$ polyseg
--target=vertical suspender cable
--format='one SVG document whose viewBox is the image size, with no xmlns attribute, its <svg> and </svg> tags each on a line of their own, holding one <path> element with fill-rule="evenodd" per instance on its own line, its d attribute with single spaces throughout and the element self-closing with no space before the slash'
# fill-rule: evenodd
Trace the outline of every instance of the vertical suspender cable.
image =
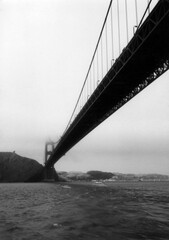
<svg viewBox="0 0 169 240">
<path fill-rule="evenodd" d="M 86 88 L 87 87 L 85 83 L 84 92 L 84 104 L 85 104 L 87 100 L 86 101 L 87 97 L 87 93 Z"/>
<path fill-rule="evenodd" d="M 121 52 L 121 45 L 120 32 L 120 20 L 119 7 L 119 1 L 117 0 L 117 11 L 118 25 L 118 34 L 119 48 L 119 55 Z"/>
<path fill-rule="evenodd" d="M 83 105 L 83 93 L 81 96 L 81 108 Z"/>
<path fill-rule="evenodd" d="M 80 111 L 82 104 L 82 98 L 81 96 L 79 103 L 79 106 L 78 107 Z"/>
<path fill-rule="evenodd" d="M 102 28 L 97 42 L 94 53 L 92 57 L 92 59 L 90 63 L 89 68 L 88 70 L 83 84 L 79 95 L 74 108 L 72 114 L 68 123 L 66 127 L 65 131 L 67 130 L 73 117 L 77 107 L 79 103 L 80 98 L 85 85 L 90 71 L 91 70 L 91 66 L 92 66 L 95 55 L 100 41 L 104 28 L 105 24 L 107 20 L 108 15 L 110 10 L 110 8 L 112 4 L 112 0 L 110 0 L 110 1 L 106 15 L 105 19 L 104 20 Z"/>
<path fill-rule="evenodd" d="M 97 54 L 96 52 L 97 56 L 97 82 L 99 79 L 99 62 L 98 49 L 97 50 Z"/>
<path fill-rule="evenodd" d="M 95 65 L 93 60 L 93 92 L 95 88 Z"/>
<path fill-rule="evenodd" d="M 135 0 L 135 6 L 136 20 L 136 25 L 138 28 L 138 13 L 137 4 L 137 0 Z"/>
<path fill-rule="evenodd" d="M 126 27 L 127 41 L 127 45 L 129 41 L 128 25 L 128 13 L 127 4 L 127 0 L 125 0 L 125 5 L 126 19 Z"/>
<path fill-rule="evenodd" d="M 90 95 L 90 74 L 89 72 L 88 79 L 88 98 Z"/>
<path fill-rule="evenodd" d="M 87 81 L 85 86 L 86 90 L 86 102 L 88 98 L 88 84 Z"/>
<path fill-rule="evenodd" d="M 103 77 L 103 42 L 101 37 L 101 63 L 102 75 L 102 79 Z"/>
<path fill-rule="evenodd" d="M 107 21 L 105 25 L 105 29 L 106 43 L 106 62 L 107 72 L 108 70 L 108 45 L 107 32 Z"/>
<path fill-rule="evenodd" d="M 84 86 L 83 95 L 83 105 L 81 106 L 84 106 L 86 100 L 85 95 L 85 88 Z"/>
<path fill-rule="evenodd" d="M 92 94 L 92 67 L 90 70 L 90 94 Z"/>
<path fill-rule="evenodd" d="M 149 7 L 148 8 L 148 16 L 150 14 L 150 10 L 149 1 L 151 0 L 147 0 L 147 3 Z"/>
<path fill-rule="evenodd" d="M 89 97 L 90 93 L 90 77 L 88 75 L 87 82 L 87 99 Z"/>
<path fill-rule="evenodd" d="M 84 100 L 83 101 L 84 95 L 84 91 L 81 96 L 81 108 L 82 108 Z"/>
<path fill-rule="evenodd" d="M 82 97 L 82 108 L 84 104 L 85 93 L 83 90 Z"/>
<path fill-rule="evenodd" d="M 90 70 L 90 95 L 92 95 L 92 67 Z"/>
<path fill-rule="evenodd" d="M 142 24 L 142 23 L 147 12 L 150 7 L 152 0 L 149 0 L 148 6 L 147 7 L 141 19 L 137 28 L 137 31 L 139 29 Z"/>
<path fill-rule="evenodd" d="M 114 46 L 113 33 L 113 18 L 112 5 L 111 6 L 111 32 L 112 42 L 111 46 L 112 44 L 112 63 L 113 63 L 114 59 Z M 113 64 L 112 64 L 112 65 L 113 65 Z"/>
</svg>

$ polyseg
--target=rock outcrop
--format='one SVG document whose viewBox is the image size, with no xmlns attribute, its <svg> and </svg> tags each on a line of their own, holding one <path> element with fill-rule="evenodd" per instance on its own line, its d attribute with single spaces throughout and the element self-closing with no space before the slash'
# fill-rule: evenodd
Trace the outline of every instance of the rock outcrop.
<svg viewBox="0 0 169 240">
<path fill-rule="evenodd" d="M 44 167 L 36 161 L 25 157 L 22 157 L 18 155 L 14 152 L 13 153 L 9 152 L 0 152 L 0 182 L 34 182 L 39 181 L 43 179 L 43 175 Z"/>
</svg>

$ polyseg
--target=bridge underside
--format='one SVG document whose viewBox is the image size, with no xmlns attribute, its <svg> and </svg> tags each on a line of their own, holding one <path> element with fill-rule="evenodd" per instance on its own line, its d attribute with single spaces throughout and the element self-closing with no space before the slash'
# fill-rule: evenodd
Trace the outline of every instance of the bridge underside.
<svg viewBox="0 0 169 240">
<path fill-rule="evenodd" d="M 128 44 L 121 54 L 87 102 L 62 137 L 46 164 L 46 168 L 53 165 L 71 148 L 79 141 L 108 117 L 133 97 L 140 91 L 142 90 L 167 70 L 169 66 L 169 0 L 160 0 L 156 6 Z"/>
</svg>

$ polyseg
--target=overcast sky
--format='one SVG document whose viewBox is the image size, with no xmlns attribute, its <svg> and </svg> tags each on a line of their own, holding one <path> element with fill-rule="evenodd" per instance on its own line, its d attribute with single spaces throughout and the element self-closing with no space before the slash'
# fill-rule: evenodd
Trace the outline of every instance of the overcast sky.
<svg viewBox="0 0 169 240">
<path fill-rule="evenodd" d="M 101 28 L 109 2 L 105 0 L 0 0 L 0 127 L 0 151 L 16 151 L 17 154 L 35 159 L 43 164 L 45 141 L 49 139 L 57 141 L 62 134 L 67 124 L 73 109 L 86 74 Z M 152 173 L 152 172 L 169 174 L 169 97 L 168 93 L 169 85 L 169 72 L 166 73 L 110 117 L 68 152 L 54 167 L 58 170 L 73 170 L 84 171 L 94 169 L 116 172 L 139 173 Z"/>
</svg>

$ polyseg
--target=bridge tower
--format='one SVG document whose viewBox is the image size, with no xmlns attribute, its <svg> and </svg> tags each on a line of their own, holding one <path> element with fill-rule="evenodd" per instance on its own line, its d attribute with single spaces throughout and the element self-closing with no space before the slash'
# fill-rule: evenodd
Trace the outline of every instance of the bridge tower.
<svg viewBox="0 0 169 240">
<path fill-rule="evenodd" d="M 48 159 L 51 155 L 54 149 L 54 142 L 50 141 L 51 142 L 46 142 L 45 145 L 45 156 L 44 165 L 46 165 Z"/>
<path fill-rule="evenodd" d="M 50 167 L 46 167 L 46 164 L 49 158 L 53 152 L 54 150 L 54 142 L 50 141 L 51 142 L 46 142 L 45 145 L 45 152 L 44 167 L 45 167 L 44 174 L 44 180 L 47 181 L 53 181 L 58 180 L 58 177 L 54 167 L 54 165 Z"/>
</svg>

